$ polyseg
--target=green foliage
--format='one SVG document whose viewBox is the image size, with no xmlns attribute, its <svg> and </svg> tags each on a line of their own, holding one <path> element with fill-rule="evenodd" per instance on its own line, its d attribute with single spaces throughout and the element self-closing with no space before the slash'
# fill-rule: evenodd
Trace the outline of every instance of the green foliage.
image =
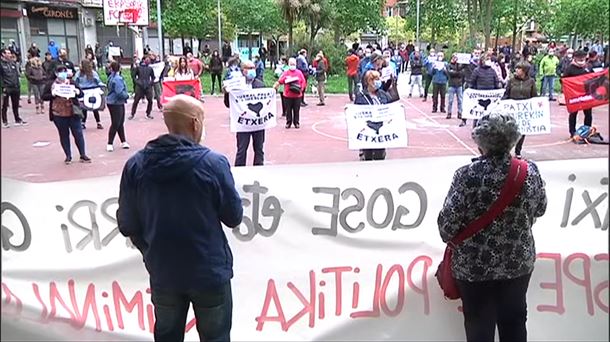
<svg viewBox="0 0 610 342">
<path fill-rule="evenodd" d="M 385 0 L 330 0 L 334 14 L 332 25 L 336 35 L 339 37 L 344 38 L 352 33 L 360 31 L 364 32 L 369 31 L 379 33 L 383 32 L 387 26 L 381 13 L 385 7 Z"/>
<path fill-rule="evenodd" d="M 553 7 L 553 14 L 546 24 L 551 32 L 558 36 L 566 34 L 576 34 L 581 36 L 590 37 L 594 36 L 600 33 L 607 35 L 610 30 L 609 24 L 610 10 L 610 5 L 608 1 L 598 0 L 591 1 L 589 0 L 557 0 Z"/>
<path fill-rule="evenodd" d="M 459 30 L 465 29 L 465 17 L 466 13 L 465 8 L 460 1 L 444 0 L 431 0 L 429 1 L 420 1 L 420 40 L 432 42 L 457 42 L 459 37 Z M 405 25 L 408 31 L 416 32 L 417 24 L 417 0 L 409 0 L 407 4 L 408 8 Z"/>
</svg>

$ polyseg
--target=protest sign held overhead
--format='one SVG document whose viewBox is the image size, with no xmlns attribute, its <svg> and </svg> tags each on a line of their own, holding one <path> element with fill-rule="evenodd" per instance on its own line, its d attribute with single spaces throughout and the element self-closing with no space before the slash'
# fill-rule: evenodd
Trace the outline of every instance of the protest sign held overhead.
<svg viewBox="0 0 610 342">
<path fill-rule="evenodd" d="M 396 102 L 385 105 L 346 105 L 345 115 L 347 123 L 348 143 L 348 148 L 352 150 L 375 148 L 395 148 L 406 147 L 408 143 L 407 134 L 407 128 L 404 108 L 402 104 Z"/>
<path fill-rule="evenodd" d="M 572 77 L 562 78 L 563 92 L 564 90 L 566 104 L 568 111 L 572 113 L 582 110 L 604 105 L 609 103 L 610 89 L 610 84 L 608 74 L 608 68 L 599 72 L 591 73 Z"/>
<path fill-rule="evenodd" d="M 255 89 L 229 92 L 230 104 L 230 128 L 231 132 L 251 132 L 265 129 L 275 127 L 277 124 L 276 90 L 272 88 L 264 88 L 260 89 Z"/>
<path fill-rule="evenodd" d="M 164 81 L 163 84 L 162 103 L 164 104 L 168 102 L 174 95 L 184 94 L 195 98 L 200 100 L 201 88 L 201 84 L 199 79 L 195 80 L 173 81 Z"/>
<path fill-rule="evenodd" d="M 497 113 L 510 114 L 515 118 L 519 126 L 519 131 L 524 135 L 528 135 L 551 134 L 550 106 L 548 97 L 537 97 L 525 100 L 502 100 L 499 105 L 495 107 L 494 112 Z"/>
<path fill-rule="evenodd" d="M 477 90 L 469 88 L 464 91 L 463 98 L 463 107 L 462 118 L 467 119 L 478 119 L 485 115 L 490 114 L 499 104 L 505 92 L 505 89 L 485 90 Z"/>
</svg>

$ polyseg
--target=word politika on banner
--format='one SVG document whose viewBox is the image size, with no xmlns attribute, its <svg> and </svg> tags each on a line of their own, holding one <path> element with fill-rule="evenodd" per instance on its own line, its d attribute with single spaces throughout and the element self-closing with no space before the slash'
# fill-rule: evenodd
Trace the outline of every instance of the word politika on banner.
<svg viewBox="0 0 610 342">
<path fill-rule="evenodd" d="M 464 91 L 463 102 L 463 110 L 462 118 L 467 119 L 478 119 L 492 112 L 496 106 L 498 106 L 505 92 L 505 89 L 485 90 L 476 90 L 469 88 Z"/>
<path fill-rule="evenodd" d="M 394 148 L 407 147 L 408 141 L 404 106 L 398 102 L 385 105 L 347 105 L 345 111 L 345 115 L 347 123 L 348 143 L 348 148 L 354 150 L 372 148 Z"/>
<path fill-rule="evenodd" d="M 277 109 L 276 102 L 276 91 L 271 88 L 256 89 L 229 92 L 230 104 L 230 117 L 231 115 L 230 128 L 231 132 L 251 132 L 274 127 L 277 125 L 276 114 Z"/>
<path fill-rule="evenodd" d="M 524 135 L 529 135 L 550 134 L 551 132 L 550 105 L 547 97 L 538 97 L 526 100 L 502 100 L 498 106 L 492 111 L 495 113 L 511 114 L 516 120 L 519 126 L 519 131 Z"/>
</svg>

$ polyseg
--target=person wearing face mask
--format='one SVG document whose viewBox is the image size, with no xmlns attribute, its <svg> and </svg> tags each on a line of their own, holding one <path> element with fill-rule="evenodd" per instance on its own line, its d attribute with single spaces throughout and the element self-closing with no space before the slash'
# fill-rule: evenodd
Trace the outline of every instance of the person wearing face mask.
<svg viewBox="0 0 610 342">
<path fill-rule="evenodd" d="M 365 67 L 370 63 L 371 59 L 372 53 L 370 48 L 366 48 L 364 51 L 364 58 L 361 59 L 359 64 L 358 71 L 358 80 L 362 80 L 365 71 Z"/>
<path fill-rule="evenodd" d="M 418 94 L 420 98 L 423 98 L 424 94 L 423 95 L 422 78 L 423 61 L 420 55 L 419 49 L 416 49 L 412 56 L 410 61 L 411 65 L 410 86 L 409 95 L 407 96 L 411 97 L 413 92 L 413 88 L 417 85 L 418 89 Z"/>
<path fill-rule="evenodd" d="M 253 165 L 256 166 L 264 165 L 264 151 L 265 129 L 261 130 L 249 132 L 236 132 L 237 146 L 237 150 L 235 158 L 235 166 L 246 166 L 247 152 L 251 139 L 253 144 L 254 158 Z M 246 82 L 246 90 L 264 88 L 265 86 L 264 82 L 256 77 L 256 67 L 254 63 L 250 61 L 244 61 L 241 65 L 241 70 Z"/>
<path fill-rule="evenodd" d="M 395 72 L 393 72 L 397 75 L 401 72 L 403 61 L 402 56 L 401 58 L 400 51 L 398 50 L 394 50 L 394 54 L 391 58 L 391 62 L 394 64 Z"/>
<path fill-rule="evenodd" d="M 309 64 L 307 58 L 307 50 L 305 49 L 301 49 L 298 55 L 296 60 L 297 62 L 297 68 L 303 75 L 303 77 L 306 83 L 304 88 L 303 89 L 301 100 L 301 104 L 300 105 L 304 107 L 308 105 L 305 101 L 305 93 L 307 86 L 307 79 L 309 75 Z"/>
<path fill-rule="evenodd" d="M 545 96 L 545 89 L 548 93 L 549 99 L 551 101 L 556 101 L 553 95 L 555 77 L 556 79 L 557 68 L 559 64 L 559 60 L 555 54 L 555 49 L 549 48 L 547 55 L 543 57 L 540 63 L 540 72 L 542 75 L 541 88 L 540 92 L 541 96 Z"/>
<path fill-rule="evenodd" d="M 354 104 L 359 105 L 380 105 L 390 103 L 391 101 L 389 94 L 382 89 L 383 82 L 380 80 L 381 76 L 379 72 L 374 70 L 369 70 L 364 75 L 362 82 L 363 89 L 357 93 Z M 359 154 L 360 160 L 384 160 L 386 155 L 386 149 L 362 149 Z"/>
<path fill-rule="evenodd" d="M 153 116 L 151 115 L 153 102 L 153 92 L 152 88 L 155 78 L 153 69 L 149 66 L 150 62 L 149 57 L 145 57 L 144 61 L 136 70 L 136 80 L 135 85 L 136 89 L 134 101 L 131 110 L 131 114 L 128 119 L 132 120 L 135 116 L 139 102 L 145 96 L 147 101 L 146 116 L 147 119 L 153 119 Z M 182 56 L 181 58 L 184 62 L 186 65 L 186 59 Z"/>
<path fill-rule="evenodd" d="M 521 62 L 516 67 L 514 76 L 508 81 L 505 94 L 504 93 L 503 99 L 519 100 L 526 100 L 537 96 L 535 81 L 529 77 L 529 64 Z M 518 159 L 521 159 L 521 153 L 525 138 L 522 134 L 515 147 L 515 154 Z"/>
<path fill-rule="evenodd" d="M 357 88 L 358 80 L 358 66 L 360 61 L 358 57 L 351 48 L 348 52 L 348 55 L 345 59 L 345 63 L 347 67 L 346 71 L 348 80 L 348 92 L 350 101 L 353 102 L 354 100 L 354 95 Z"/>
<path fill-rule="evenodd" d="M 464 71 L 464 79 L 463 88 L 467 90 L 470 86 L 470 80 L 475 69 L 480 65 L 480 61 L 481 51 L 478 49 L 474 49 L 472 53 L 471 52 L 471 56 L 469 64 L 465 66 Z"/>
<path fill-rule="evenodd" d="M 141 61 L 137 55 L 134 55 L 133 58 L 132 62 L 130 66 L 130 74 L 132 82 L 132 85 L 134 85 L 134 92 L 133 96 L 135 96 L 136 73 L 136 71 L 137 69 L 141 63 Z"/>
<path fill-rule="evenodd" d="M 2 52 L 0 63 L 0 79 L 2 102 L 1 108 L 2 124 L 4 128 L 9 128 L 7 115 L 9 102 L 10 98 L 15 121 L 15 125 L 27 125 L 27 122 L 20 118 L 19 111 L 20 92 L 19 69 L 17 63 L 11 59 L 12 53 L 7 47 Z"/>
<path fill-rule="evenodd" d="M 238 227 L 242 221 L 243 208 L 227 158 L 201 144 L 204 133 L 204 107 L 200 101 L 187 95 L 175 95 L 164 107 L 163 116 L 168 132 L 150 141 L 126 162 L 121 177 L 116 216 L 118 229 L 122 235 L 127 237 L 142 254 L 145 267 L 150 275 L 151 300 L 155 307 L 154 341 L 184 341 L 186 320 L 191 302 L 198 321 L 196 327 L 201 341 L 229 341 L 232 317 L 231 279 L 233 275 L 233 258 L 222 224 L 229 228 Z"/>
<path fill-rule="evenodd" d="M 477 90 L 485 90 L 500 89 L 500 82 L 498 78 L 497 74 L 492 67 L 493 63 L 490 54 L 484 54 L 480 60 L 480 64 L 473 72 L 471 78 L 469 82 L 470 88 Z M 465 126 L 467 121 L 466 119 L 462 119 L 462 121 L 459 126 L 461 127 Z M 478 119 L 473 120 L 473 128 L 476 127 Z"/>
<path fill-rule="evenodd" d="M 532 54 L 527 56 L 526 61 L 530 66 L 529 71 L 529 75 L 535 82 L 537 77 L 538 72 L 538 68 L 536 64 L 534 63 Z"/>
<path fill-rule="evenodd" d="M 315 68 L 316 72 L 315 77 L 316 77 L 319 100 L 318 106 L 325 106 L 325 87 L 327 67 L 326 61 L 321 51 L 316 57 L 312 64 Z"/>
<path fill-rule="evenodd" d="M 563 75 L 567 69 L 568 66 L 572 63 L 574 51 L 572 48 L 568 48 L 565 55 L 561 60 L 560 65 L 560 75 L 563 76 Z"/>
<path fill-rule="evenodd" d="M 426 102 L 429 88 L 432 82 L 433 70 L 435 64 L 437 60 L 435 49 L 430 48 L 429 56 L 424 59 L 424 72 L 425 72 L 423 77 L 424 81 L 424 91 L 423 102 Z"/>
<path fill-rule="evenodd" d="M 433 64 L 432 73 L 433 94 L 432 98 L 433 102 L 433 108 L 432 113 L 436 113 L 438 108 L 439 102 L 439 95 L 440 97 L 440 109 L 441 113 L 445 113 L 445 100 L 447 83 L 449 79 L 449 75 L 447 63 L 444 60 L 444 52 L 439 52 L 437 56 L 437 61 Z"/>
<path fill-rule="evenodd" d="M 218 87 L 220 90 L 222 86 L 221 81 L 221 77 L 223 70 L 223 63 L 218 50 L 214 50 L 211 57 L 209 65 L 211 77 L 211 95 L 214 95 L 215 84 L 218 83 Z"/>
<path fill-rule="evenodd" d="M 74 85 L 73 81 L 69 79 L 68 69 L 63 65 L 58 65 L 55 71 L 55 79 L 50 87 L 46 88 L 43 98 L 50 100 L 49 111 L 50 119 L 55 125 L 58 131 L 61 145 L 66 157 L 64 163 L 68 166 L 72 161 L 70 137 L 70 133 L 72 134 L 80 155 L 80 162 L 85 163 L 90 163 L 91 159 L 87 156 L 85 149 L 85 141 L 82 129 L 81 118 L 75 114 L 81 114 L 76 97 L 79 92 L 76 87 L 73 96 L 69 97 L 58 96 L 56 92 L 60 85 L 70 84 Z M 74 111 L 78 108 L 78 112 Z"/>
<path fill-rule="evenodd" d="M 563 78 L 582 75 L 585 74 L 593 72 L 588 68 L 586 59 L 588 54 L 582 50 L 577 50 L 574 54 L 572 63 L 567 67 L 564 73 Z M 568 119 L 570 139 L 572 139 L 575 134 L 576 130 L 576 121 L 578 112 L 569 113 L 569 121 Z M 584 125 L 588 126 L 592 126 L 592 108 L 583 110 L 584 116 Z"/>
<path fill-rule="evenodd" d="M 463 88 L 462 89 L 464 75 L 463 70 L 464 69 L 462 65 L 457 63 L 458 59 L 456 54 L 454 53 L 448 66 L 449 80 L 449 86 L 448 91 L 449 95 L 448 102 L 448 113 L 446 119 L 451 119 L 452 113 L 454 94 L 457 98 L 457 118 L 461 119 L 462 112 L 462 108 Z"/>
<path fill-rule="evenodd" d="M 306 82 L 302 72 L 297 69 L 297 62 L 295 58 L 290 58 L 288 61 L 288 69 L 281 75 L 279 79 L 274 85 L 274 89 L 278 89 L 280 85 L 284 85 L 283 95 L 287 122 L 285 127 L 290 128 L 293 124 L 296 129 L 300 128 L 300 114 L 301 100 L 306 88 Z"/>
</svg>

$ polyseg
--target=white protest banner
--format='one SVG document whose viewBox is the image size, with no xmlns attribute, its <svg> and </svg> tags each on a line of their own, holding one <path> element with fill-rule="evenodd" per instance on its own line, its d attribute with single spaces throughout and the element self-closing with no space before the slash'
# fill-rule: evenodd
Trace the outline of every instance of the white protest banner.
<svg viewBox="0 0 610 342">
<path fill-rule="evenodd" d="M 502 100 L 498 106 L 492 112 L 497 113 L 510 114 L 515 118 L 519 126 L 519 131 L 524 135 L 530 135 L 551 134 L 551 129 L 550 106 L 548 97 L 537 97 L 526 100 Z"/>
<path fill-rule="evenodd" d="M 74 98 L 76 95 L 76 87 L 72 84 L 62 84 L 54 83 L 52 86 L 52 95 L 61 97 L 66 98 Z"/>
<path fill-rule="evenodd" d="M 99 86 L 99 87 L 85 89 L 81 89 L 82 93 L 82 97 L 81 97 L 80 101 L 83 107 L 89 110 L 103 110 L 105 107 L 105 99 L 103 87 Z"/>
<path fill-rule="evenodd" d="M 262 88 L 258 89 L 229 92 L 230 112 L 230 128 L 231 132 L 250 132 L 275 127 L 277 123 L 276 91 L 272 88 Z"/>
<path fill-rule="evenodd" d="M 485 115 L 490 114 L 499 104 L 505 92 L 505 89 L 485 90 L 476 90 L 469 88 L 463 92 L 463 103 L 462 118 L 467 119 L 478 119 Z"/>
<path fill-rule="evenodd" d="M 347 124 L 348 144 L 348 148 L 352 150 L 378 148 L 395 148 L 406 147 L 408 143 L 407 133 L 407 129 L 404 106 L 399 101 L 384 105 L 356 105 L 350 104 L 346 106 L 345 115 Z"/>
<path fill-rule="evenodd" d="M 244 201 L 244 221 L 238 229 L 225 229 L 234 257 L 232 341 L 325 341 L 336 340 L 465 341 L 462 315 L 458 308 L 462 301 L 445 301 L 434 275 L 445 247 L 440 238 L 436 221 L 456 169 L 470 162 L 470 156 L 327 164 L 247 167 L 233 169 L 237 188 Z M 117 230 L 115 217 L 120 176 L 100 178 L 48 183 L 25 183 L 2 178 L 2 340 L 69 341 L 152 341 L 155 318 L 149 291 L 149 277 L 140 255 Z M 546 212 L 532 227 L 538 256 L 528 291 L 528 339 L 532 341 L 606 341 L 609 333 L 608 316 L 609 273 L 608 236 L 607 158 L 580 160 L 545 161 L 537 163 L 546 185 L 548 204 Z M 193 312 L 189 310 L 186 327 L 186 341 L 198 341 Z"/>
<path fill-rule="evenodd" d="M 457 61 L 458 64 L 470 64 L 471 54 L 467 53 L 456 53 Z"/>
<path fill-rule="evenodd" d="M 149 12 L 148 1 L 144 0 L 103 0 L 104 25 L 109 26 L 115 26 L 121 24 L 127 24 L 139 26 L 149 26 Z"/>
<path fill-rule="evenodd" d="M 434 64 L 434 69 L 441 70 L 445 69 L 446 67 L 446 63 L 442 61 L 436 61 Z"/>
<path fill-rule="evenodd" d="M 390 66 L 383 68 L 381 71 L 381 75 L 380 79 L 383 81 L 386 81 L 390 79 L 394 74 L 394 69 L 391 67 Z"/>
<path fill-rule="evenodd" d="M 160 79 L 165 68 L 165 63 L 163 62 L 156 62 L 158 63 L 153 63 L 149 65 L 153 70 L 153 71 L 155 78 L 155 83 L 160 81 Z"/>
<path fill-rule="evenodd" d="M 246 78 L 240 75 L 238 76 L 234 76 L 223 81 L 223 86 L 225 91 L 227 92 L 240 91 L 246 89 Z"/>
</svg>

